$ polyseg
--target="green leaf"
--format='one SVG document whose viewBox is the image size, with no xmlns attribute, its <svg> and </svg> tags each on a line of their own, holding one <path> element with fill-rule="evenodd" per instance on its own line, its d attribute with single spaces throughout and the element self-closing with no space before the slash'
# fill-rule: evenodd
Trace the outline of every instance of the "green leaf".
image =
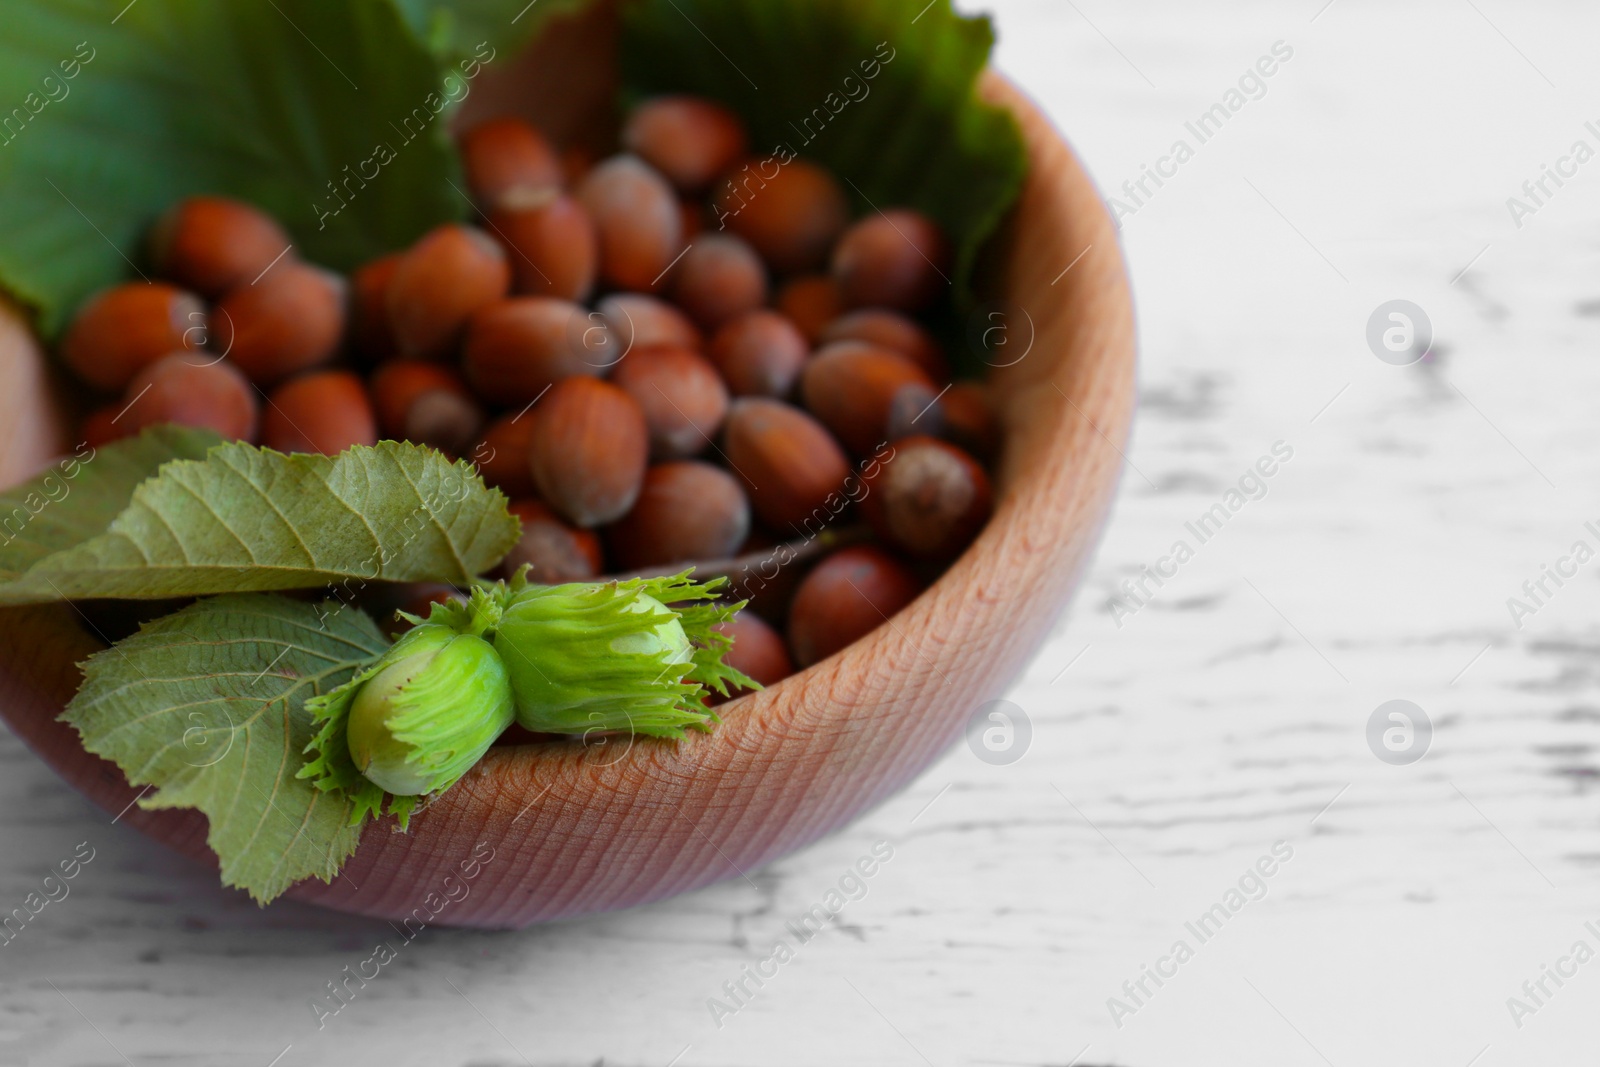
<svg viewBox="0 0 1600 1067">
<path fill-rule="evenodd" d="M 393 0 L 413 32 L 445 63 L 453 63 L 476 51 L 480 44 L 486 44 L 498 57 L 507 57 L 528 42 L 544 21 L 559 14 L 576 12 L 586 6 L 590 0 L 433 0 Z"/>
<path fill-rule="evenodd" d="M 115 597 L 145 599 L 339 585 L 341 601 L 373 580 L 466 582 L 498 561 L 518 538 L 519 524 L 507 511 L 503 494 L 484 486 L 474 467 L 422 446 L 385 440 L 374 447 L 359 446 L 333 457 L 310 454 L 285 455 L 238 442 L 215 446 L 204 459 L 169 462 L 134 492 L 130 503 L 101 534 L 40 559 L 0 588 L 0 604 L 32 603 L 64 598 Z"/>
<path fill-rule="evenodd" d="M 140 802 L 145 809 L 196 808 L 209 819 L 208 844 L 219 858 L 223 883 L 244 889 L 263 905 L 305 877 L 330 881 L 358 844 L 359 828 L 351 826 L 352 803 L 296 777 L 313 730 L 305 699 L 337 687 L 389 647 L 388 642 L 362 611 L 338 611 L 267 594 L 208 598 L 143 627 L 140 632 L 93 656 L 84 664 L 85 684 L 60 718 L 77 730 L 87 751 L 116 762 L 133 786 L 155 786 Z"/>
<path fill-rule="evenodd" d="M 180 198 L 197 192 L 230 195 L 259 205 L 286 224 L 302 257 L 342 270 L 409 243 L 429 227 L 464 214 L 454 154 L 429 100 L 441 81 L 435 59 L 410 30 L 392 0 L 142 0 L 126 6 L 95 0 L 6 0 L 0 37 L 0 202 L 6 205 L 6 225 L 0 229 L 0 284 L 37 311 L 42 331 L 51 335 L 83 297 L 99 287 L 126 279 L 143 260 L 141 243 L 154 217 Z M 378 164 L 380 145 L 394 157 Z"/>
<path fill-rule="evenodd" d="M 975 255 L 1016 197 L 1026 170 L 1026 153 L 1016 121 L 1007 111 L 975 100 L 973 82 L 987 60 L 995 36 L 988 18 L 958 16 L 948 0 L 720 0 L 635 0 L 624 9 L 621 61 L 625 93 L 631 98 L 666 92 L 692 92 L 719 100 L 746 119 L 756 155 L 774 154 L 780 146 L 829 166 L 854 194 L 858 212 L 893 206 L 913 206 L 941 223 L 957 249 L 952 279 L 958 307 L 969 303 Z"/>
<path fill-rule="evenodd" d="M 221 439 L 209 430 L 186 428 L 168 424 L 150 428 L 137 437 L 124 439 L 97 449 L 84 445 L 39 476 L 0 495 L 0 580 L 9 580 L 51 553 L 80 544 L 103 532 L 128 503 L 137 487 L 171 459 L 200 459 Z"/>
</svg>

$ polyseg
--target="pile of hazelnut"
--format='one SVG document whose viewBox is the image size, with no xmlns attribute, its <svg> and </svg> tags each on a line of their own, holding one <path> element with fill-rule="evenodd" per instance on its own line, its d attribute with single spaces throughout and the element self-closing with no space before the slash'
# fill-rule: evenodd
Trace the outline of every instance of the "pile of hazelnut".
<svg viewBox="0 0 1600 1067">
<path fill-rule="evenodd" d="M 65 333 L 60 356 L 88 387 L 111 399 L 87 417 L 83 434 L 96 445 L 164 421 L 204 427 L 281 451 L 329 453 L 391 437 L 424 443 L 471 462 L 510 498 L 524 534 L 504 565 L 548 584 L 618 573 L 667 573 L 696 562 L 703 578 L 774 547 L 793 572 L 776 593 L 735 580 L 731 592 L 753 602 L 733 623 L 732 663 L 767 685 L 848 645 L 892 616 L 972 540 L 989 516 L 994 421 L 980 384 L 955 381 L 940 345 L 916 319 L 948 293 L 949 244 L 934 222 L 911 209 L 874 210 L 852 224 L 845 194 L 832 173 L 795 156 L 751 157 L 741 120 L 720 105 L 692 97 L 659 97 L 640 104 L 625 121 L 621 153 L 597 162 L 577 150 L 559 154 L 533 126 L 509 117 L 467 130 L 459 148 L 481 225 L 440 225 L 407 249 L 363 265 L 348 279 L 298 259 L 282 226 L 253 206 L 214 196 L 188 198 L 163 215 L 150 236 L 149 261 L 159 279 L 116 286 L 89 299 Z"/>
</svg>

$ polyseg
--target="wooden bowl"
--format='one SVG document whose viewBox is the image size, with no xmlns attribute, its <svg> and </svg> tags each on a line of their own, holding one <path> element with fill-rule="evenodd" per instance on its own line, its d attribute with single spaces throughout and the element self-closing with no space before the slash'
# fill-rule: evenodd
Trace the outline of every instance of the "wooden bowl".
<svg viewBox="0 0 1600 1067">
<path fill-rule="evenodd" d="M 465 897 L 436 920 L 453 926 L 510 927 L 642 904 L 747 872 L 827 834 L 904 787 L 957 739 L 977 706 L 1002 694 L 1036 650 L 1063 606 L 1097 537 L 1118 477 L 1134 399 L 1134 337 L 1129 294 L 1114 228 L 1093 185 L 1046 118 L 999 74 L 988 71 L 979 92 L 1018 116 L 1030 155 L 1031 171 L 982 287 L 1013 309 L 1012 341 L 1033 340 L 1026 358 L 992 372 L 1005 432 L 994 518 L 968 552 L 894 620 L 838 654 L 768 689 L 724 706 L 722 726 L 678 743 L 646 741 L 587 749 L 569 743 L 497 748 L 402 834 L 373 825 L 339 879 L 301 882 L 289 897 L 395 921 L 409 914 L 482 842 L 495 850 Z M 73 730 L 55 720 L 80 683 L 76 663 L 99 647 L 68 604 L 0 611 L 0 715 L 37 754 L 93 801 L 160 842 L 212 866 L 204 817 L 195 811 L 144 812 L 117 767 L 83 751 Z M 614 17 L 604 10 L 554 27 L 533 53 L 475 87 L 466 116 L 521 110 L 559 135 L 596 127 L 595 116 L 610 118 Z M 12 435 L 0 445 L 0 485 L 14 484 L 66 449 L 65 421 L 45 358 L 14 311 L 0 307 L 0 424 Z M 560 94 L 529 92 L 538 84 L 563 86 Z"/>
</svg>

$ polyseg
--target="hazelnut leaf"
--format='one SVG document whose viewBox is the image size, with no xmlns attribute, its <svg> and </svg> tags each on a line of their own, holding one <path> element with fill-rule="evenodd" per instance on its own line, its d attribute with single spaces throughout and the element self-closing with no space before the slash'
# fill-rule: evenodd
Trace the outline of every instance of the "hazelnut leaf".
<svg viewBox="0 0 1600 1067">
<path fill-rule="evenodd" d="M 506 55 L 526 43 L 547 19 L 558 14 L 575 12 L 588 5 L 589 0 L 540 0 L 536 6 L 525 0 L 392 0 L 414 32 L 446 64 L 471 55 L 481 59 L 480 46 L 486 46 L 495 58 Z"/>
<path fill-rule="evenodd" d="M 456 164 L 444 127 L 449 113 L 438 62 L 390 0 L 275 0 L 271 3 L 218 3 L 213 0 L 146 0 L 113 9 L 93 0 L 12 0 L 6 4 L 0 48 L 0 197 L 9 220 L 0 233 L 0 286 L 36 312 L 42 332 L 52 336 L 76 303 L 101 286 L 126 280 L 132 264 L 141 264 L 144 233 L 158 213 L 188 194 L 231 195 L 263 208 L 285 224 L 301 257 L 342 271 L 409 243 L 432 226 L 464 215 Z"/>
<path fill-rule="evenodd" d="M 214 597 L 157 620 L 83 663 L 84 685 L 60 718 L 78 731 L 86 750 L 117 763 L 133 786 L 155 786 L 139 803 L 145 809 L 196 808 L 210 820 L 207 842 L 219 858 L 223 883 L 243 889 L 263 905 L 306 877 L 330 881 L 357 846 L 360 827 L 351 825 L 353 801 L 297 777 L 315 728 L 304 701 L 341 685 L 390 646 L 366 614 L 334 603 L 315 605 L 277 596 L 256 594 Z"/>
<path fill-rule="evenodd" d="M 286 455 L 239 442 L 216 445 L 201 459 L 171 460 L 136 488 L 103 532 L 37 559 L 0 586 L 0 605 L 95 597 L 146 599 L 326 586 L 344 601 L 373 581 L 439 581 L 465 584 L 498 561 L 517 539 L 519 526 L 500 491 L 487 488 L 474 468 L 423 446 L 386 440 L 375 446 L 356 446 L 334 457 L 311 454 Z"/>
<path fill-rule="evenodd" d="M 167 424 L 149 428 L 136 437 L 122 439 L 96 449 L 85 444 L 31 480 L 0 494 L 0 581 L 8 580 L 50 554 L 82 543 L 105 531 L 141 483 L 157 474 L 161 465 L 173 459 L 202 459 L 221 439 L 212 431 Z"/>
</svg>

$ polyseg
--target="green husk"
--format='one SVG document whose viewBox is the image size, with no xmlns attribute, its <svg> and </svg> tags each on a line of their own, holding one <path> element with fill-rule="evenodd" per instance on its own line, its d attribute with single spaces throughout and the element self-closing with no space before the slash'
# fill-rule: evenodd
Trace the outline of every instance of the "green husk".
<svg viewBox="0 0 1600 1067">
<path fill-rule="evenodd" d="M 477 588 L 467 604 L 436 604 L 427 620 L 401 613 L 416 626 L 351 680 L 331 692 L 307 701 L 306 707 L 320 728 L 305 750 L 314 756 L 299 773 L 321 789 L 341 792 L 354 802 L 353 824 L 386 810 L 405 828 L 422 797 L 443 793 L 474 765 L 512 721 L 511 693 L 504 666 L 483 636 L 499 618 L 501 597 L 493 586 Z M 387 708 L 382 724 L 402 752 L 407 771 L 423 781 L 417 793 L 392 794 L 363 774 L 353 755 L 350 740 L 351 721 L 369 684 L 388 684 L 393 690 L 381 697 Z M 405 681 L 385 673 L 401 666 Z"/>
<path fill-rule="evenodd" d="M 527 585 L 520 576 L 513 581 L 494 639 L 510 675 L 519 724 L 533 731 L 565 733 L 622 732 L 680 739 L 686 728 L 708 729 L 717 716 L 700 701 L 707 687 L 726 697 L 732 687 L 760 688 L 756 682 L 722 661 L 731 639 L 711 627 L 730 619 L 741 606 L 714 603 L 724 579 L 695 584 L 687 571 L 675 576 L 547 587 Z M 641 635 L 653 633 L 658 640 L 639 641 Z"/>
<path fill-rule="evenodd" d="M 732 639 L 714 629 L 745 605 L 715 602 L 725 578 L 695 584 L 686 572 L 672 577 L 540 587 L 526 582 L 526 568 L 509 582 L 477 583 L 468 602 L 436 604 L 427 619 L 403 615 L 417 625 L 345 684 L 305 703 L 319 729 L 305 750 L 313 757 L 298 775 L 352 800 L 352 825 L 387 811 L 405 828 L 415 808 L 454 785 L 513 720 L 532 731 L 569 734 L 626 733 L 681 739 L 686 728 L 708 729 L 717 717 L 701 700 L 708 688 L 726 697 L 735 688 L 759 689 L 759 684 L 723 661 Z M 396 795 L 363 773 L 353 753 L 370 736 L 379 737 L 386 770 L 377 777 L 406 792 Z"/>
</svg>

